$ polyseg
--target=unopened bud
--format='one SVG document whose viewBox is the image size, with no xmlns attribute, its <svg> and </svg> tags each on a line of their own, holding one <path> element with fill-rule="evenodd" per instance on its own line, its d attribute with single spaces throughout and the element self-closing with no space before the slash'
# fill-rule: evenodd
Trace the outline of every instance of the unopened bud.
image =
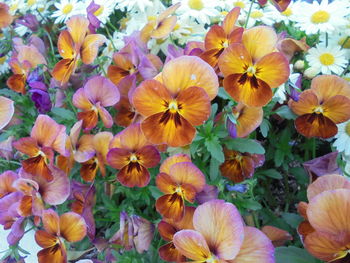
<svg viewBox="0 0 350 263">
<path fill-rule="evenodd" d="M 308 79 L 311 79 L 315 77 L 319 72 L 319 70 L 313 67 L 311 67 L 307 69 L 304 72 L 304 77 Z"/>
<path fill-rule="evenodd" d="M 302 60 L 297 60 L 294 65 L 294 69 L 299 70 L 303 70 L 305 66 L 305 62 Z"/>
</svg>

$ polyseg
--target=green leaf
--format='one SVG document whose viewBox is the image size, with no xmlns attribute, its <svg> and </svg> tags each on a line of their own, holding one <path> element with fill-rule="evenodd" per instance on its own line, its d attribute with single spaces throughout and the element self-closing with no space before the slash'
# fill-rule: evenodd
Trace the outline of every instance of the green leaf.
<svg viewBox="0 0 350 263">
<path fill-rule="evenodd" d="M 228 93 L 227 93 L 223 87 L 220 87 L 219 89 L 218 96 L 223 99 L 230 100 L 231 98 Z"/>
<path fill-rule="evenodd" d="M 288 120 L 295 120 L 297 116 L 297 115 L 292 112 L 290 108 L 286 105 L 285 105 L 283 106 L 282 106 L 275 111 L 276 114 Z"/>
<path fill-rule="evenodd" d="M 211 158 L 210 163 L 209 174 L 210 172 L 209 176 L 211 181 L 216 181 L 214 180 L 218 177 L 219 173 L 219 166 L 220 164 L 215 158 Z"/>
<path fill-rule="evenodd" d="M 55 117 L 59 118 L 63 120 L 75 120 L 75 116 L 73 112 L 64 108 L 58 108 L 56 107 L 51 110 Z"/>
<path fill-rule="evenodd" d="M 226 142 L 226 146 L 231 150 L 235 150 L 241 152 L 245 152 L 255 154 L 265 154 L 265 150 L 257 141 L 250 139 L 240 138 L 236 138 Z"/>
<path fill-rule="evenodd" d="M 205 145 L 208 151 L 214 159 L 215 158 L 219 163 L 223 163 L 225 159 L 222 147 L 217 137 L 212 137 L 214 138 L 209 138 L 205 140 Z"/>
<path fill-rule="evenodd" d="M 242 207 L 249 209 L 254 210 L 254 211 L 262 209 L 262 207 L 260 203 L 256 201 L 251 199 L 247 199 L 246 201 L 245 199 L 243 203 L 242 201 Z"/>
<path fill-rule="evenodd" d="M 263 136 L 264 137 L 266 138 L 268 134 L 268 132 L 270 128 L 270 124 L 268 120 L 264 119 L 263 119 L 262 123 L 260 125 L 260 131 Z"/>
<path fill-rule="evenodd" d="M 278 149 L 275 151 L 274 160 L 276 167 L 277 167 L 281 166 L 284 160 L 285 156 L 284 152 Z"/>
<path fill-rule="evenodd" d="M 275 255 L 276 263 L 315 263 L 322 262 L 312 257 L 306 250 L 299 248 L 291 246 L 287 247 L 279 247 L 275 249 Z"/>
<path fill-rule="evenodd" d="M 150 190 L 151 194 L 153 197 L 153 198 L 157 199 L 163 195 L 163 193 L 155 186 L 148 186 L 149 190 Z"/>
<path fill-rule="evenodd" d="M 259 171 L 259 174 L 262 174 L 269 177 L 276 179 L 282 179 L 282 176 L 277 170 L 273 169 L 266 169 L 268 170 Z"/>
<path fill-rule="evenodd" d="M 297 214 L 293 213 L 287 213 L 287 212 L 282 214 L 282 218 L 293 228 L 297 228 L 299 224 L 303 221 L 303 218 Z"/>
</svg>

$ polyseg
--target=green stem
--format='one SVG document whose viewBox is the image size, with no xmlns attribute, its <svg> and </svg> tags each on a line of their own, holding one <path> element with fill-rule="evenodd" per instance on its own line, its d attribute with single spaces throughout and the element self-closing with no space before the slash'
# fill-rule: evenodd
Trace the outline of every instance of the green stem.
<svg viewBox="0 0 350 263">
<path fill-rule="evenodd" d="M 114 31 L 118 31 L 118 30 L 108 19 L 107 24 L 111 26 Z"/>
<path fill-rule="evenodd" d="M 283 172 L 282 175 L 283 175 L 283 179 L 285 188 L 285 195 L 286 199 L 285 212 L 288 212 L 289 208 L 290 200 L 290 191 L 288 179 L 288 174 L 285 172 Z"/>
<path fill-rule="evenodd" d="M 67 101 L 69 105 L 72 109 L 75 115 L 77 115 L 77 111 L 75 107 L 72 102 L 72 100 L 68 95 L 67 96 L 67 92 L 68 91 L 64 90 L 63 91 L 66 97 L 66 100 Z M 68 99 L 67 99 L 68 97 L 70 98 Z"/>
<path fill-rule="evenodd" d="M 312 141 L 312 158 L 315 159 L 316 157 L 316 138 L 313 138 Z"/>
<path fill-rule="evenodd" d="M 251 0 L 251 4 L 249 9 L 245 23 L 244 28 L 247 28 L 248 23 L 252 9 L 253 5 L 255 1 L 256 0 Z"/>
<path fill-rule="evenodd" d="M 327 31 L 325 35 L 326 38 L 325 41 L 326 39 L 325 44 L 327 48 L 328 46 L 328 34 Z"/>
<path fill-rule="evenodd" d="M 21 163 L 16 161 L 10 160 L 8 160 L 0 159 L 0 162 L 11 164 L 13 164 L 21 166 Z"/>
<path fill-rule="evenodd" d="M 350 39 L 350 36 L 346 36 L 348 37 L 346 38 L 341 46 L 341 49 L 345 48 L 344 47 Z"/>
<path fill-rule="evenodd" d="M 112 46 L 115 52 L 116 50 L 117 52 L 117 49 L 114 44 L 113 39 L 113 37 L 112 37 L 108 28 L 106 24 L 105 29 L 106 27 L 106 31 L 110 41 L 111 41 Z"/>
</svg>

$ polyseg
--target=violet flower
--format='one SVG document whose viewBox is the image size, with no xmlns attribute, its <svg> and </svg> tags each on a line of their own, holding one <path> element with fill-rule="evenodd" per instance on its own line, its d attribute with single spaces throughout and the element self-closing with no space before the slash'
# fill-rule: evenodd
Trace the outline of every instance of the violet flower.
<svg viewBox="0 0 350 263">
<path fill-rule="evenodd" d="M 39 27 L 39 23 L 35 15 L 29 14 L 27 14 L 22 17 L 16 20 L 16 23 L 24 26 L 31 30 L 32 32 L 36 32 L 37 31 Z"/>
<path fill-rule="evenodd" d="M 91 2 L 87 8 L 87 17 L 89 21 L 89 29 L 92 34 L 94 34 L 96 33 L 96 29 L 100 27 L 101 22 L 94 14 L 100 7 L 101 6 L 97 4 L 93 1 L 91 1 Z"/>
</svg>

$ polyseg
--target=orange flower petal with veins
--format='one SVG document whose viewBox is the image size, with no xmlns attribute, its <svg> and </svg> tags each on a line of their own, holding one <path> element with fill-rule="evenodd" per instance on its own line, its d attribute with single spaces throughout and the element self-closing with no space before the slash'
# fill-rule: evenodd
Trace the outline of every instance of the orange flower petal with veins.
<svg viewBox="0 0 350 263">
<path fill-rule="evenodd" d="M 86 224 L 83 218 L 79 215 L 73 212 L 68 212 L 63 214 L 62 214 L 59 219 L 60 229 L 60 235 L 64 238 L 69 242 L 77 242 L 83 239 L 86 235 L 87 229 Z"/>
<path fill-rule="evenodd" d="M 72 38 L 70 34 L 67 30 L 65 30 L 60 33 L 57 44 L 58 51 L 62 58 L 65 59 L 74 59 L 76 55 L 75 52 L 76 52 L 74 49 L 74 43 Z"/>
<path fill-rule="evenodd" d="M 159 190 L 166 194 L 173 194 L 176 189 L 178 185 L 177 184 L 172 178 L 169 174 L 165 173 L 161 173 L 157 175 L 156 180 L 156 184 Z"/>
<path fill-rule="evenodd" d="M 92 64 L 95 59 L 98 53 L 98 48 L 103 45 L 106 41 L 106 37 L 100 34 L 90 34 L 85 37 L 82 47 L 81 54 L 81 58 L 84 64 Z"/>
<path fill-rule="evenodd" d="M 7 79 L 6 84 L 10 89 L 17 92 L 22 94 L 26 94 L 26 88 L 25 90 L 26 82 L 26 76 L 23 74 L 14 74 Z"/>
<path fill-rule="evenodd" d="M 335 75 L 322 75 L 314 78 L 311 83 L 311 90 L 313 90 L 319 99 L 320 101 L 324 101 L 336 95 L 342 95 L 346 97 L 350 98 L 350 84 L 344 79 Z"/>
<path fill-rule="evenodd" d="M 323 108 L 323 115 L 331 120 L 336 124 L 344 122 L 350 119 L 350 98 L 341 95 L 337 95 L 330 98 L 323 102 L 322 106 Z"/>
<path fill-rule="evenodd" d="M 80 174 L 84 181 L 91 182 L 95 179 L 97 171 L 97 170 L 99 167 L 97 163 L 95 158 L 93 158 L 83 163 L 82 164 L 80 171 Z"/>
<path fill-rule="evenodd" d="M 177 250 L 173 242 L 170 242 L 160 247 L 158 250 L 160 258 L 166 261 L 171 262 L 185 262 L 186 258 L 186 257 L 182 255 L 178 249 Z"/>
<path fill-rule="evenodd" d="M 59 217 L 57 213 L 51 209 L 43 211 L 42 216 L 42 220 L 44 228 L 46 232 L 52 235 L 59 236 L 60 234 L 60 226 Z"/>
<path fill-rule="evenodd" d="M 216 25 L 211 26 L 211 27 L 206 35 L 205 40 L 205 48 L 206 50 L 215 49 L 222 49 L 224 48 L 223 43 L 228 42 L 227 38 L 228 34 L 226 34 L 224 30 L 221 26 L 217 25 Z"/>
<path fill-rule="evenodd" d="M 236 7 L 232 9 L 225 17 L 222 24 L 222 28 L 223 28 L 226 35 L 228 35 L 234 30 L 238 27 L 236 26 L 235 25 L 237 20 L 239 16 L 241 9 L 238 7 Z"/>
<path fill-rule="evenodd" d="M 76 46 L 76 50 L 80 50 L 80 49 L 83 44 L 85 38 L 88 31 L 89 20 L 85 17 L 81 15 L 77 15 L 73 16 L 68 20 L 66 22 L 67 27 L 70 34 Z"/>
<path fill-rule="evenodd" d="M 159 39 L 163 38 L 169 35 L 174 28 L 176 24 L 177 20 L 177 17 L 175 16 L 171 16 L 164 19 L 158 23 L 156 29 L 152 31 L 151 36 L 152 38 Z"/>
<path fill-rule="evenodd" d="M 178 221 L 182 219 L 184 215 L 184 201 L 182 196 L 177 193 L 172 193 L 174 194 L 167 194 L 157 199 L 156 204 L 156 208 L 158 212 L 159 213 L 164 217 L 169 218 L 173 218 L 173 220 Z"/>
<path fill-rule="evenodd" d="M 243 45 L 239 43 L 233 43 L 235 44 L 231 44 L 228 48 L 227 47 L 220 57 L 219 60 L 218 64 L 221 71 L 225 77 L 226 77 L 232 74 L 243 74 L 246 70 L 248 67 L 253 65 L 252 57 L 251 56 Z"/>
<path fill-rule="evenodd" d="M 40 247 L 44 248 L 48 248 L 52 247 L 56 245 L 58 240 L 57 236 L 54 235 L 47 232 L 43 230 L 37 230 L 35 234 L 35 238 L 36 242 Z"/>
<path fill-rule="evenodd" d="M 174 155 L 169 157 L 163 161 L 160 167 L 159 172 L 162 173 L 170 174 L 170 168 L 173 164 L 183 162 L 191 162 L 191 159 L 189 155 L 185 154 L 176 154 Z"/>
<path fill-rule="evenodd" d="M 46 161 L 45 157 L 41 155 L 37 155 L 37 156 L 24 160 L 21 162 L 22 166 L 25 171 L 26 172 L 35 176 L 41 176 L 47 180 L 48 181 L 52 181 L 53 178 L 52 173 L 46 162 Z"/>
<path fill-rule="evenodd" d="M 311 114 L 305 114 L 301 116 L 298 117 L 295 121 L 295 126 L 298 132 L 303 135 L 307 137 L 319 137 L 325 139 L 330 138 L 336 135 L 338 131 L 337 127 L 333 121 L 322 114 L 313 113 Z"/>
<path fill-rule="evenodd" d="M 252 107 L 246 106 L 243 104 L 239 103 L 234 109 L 233 107 L 233 113 L 238 115 L 236 129 L 237 127 L 237 137 L 238 137 L 242 138 L 247 136 L 257 128 L 261 124 L 263 117 L 263 112 L 262 108 L 258 107 Z"/>
<path fill-rule="evenodd" d="M 128 127 L 121 132 L 120 135 L 121 148 L 123 148 L 127 149 L 131 151 L 135 151 L 149 144 L 146 139 L 142 132 L 141 127 L 139 123 L 135 124 L 133 124 Z"/>
<path fill-rule="evenodd" d="M 143 166 L 138 163 L 130 163 L 126 166 L 125 166 L 118 172 L 117 177 L 118 181 L 123 185 L 129 187 L 136 187 L 134 186 L 140 187 L 144 187 L 149 184 L 150 179 L 150 175 L 147 169 Z"/>
<path fill-rule="evenodd" d="M 189 162 L 182 162 L 174 164 L 170 167 L 170 171 L 169 175 L 170 175 L 173 181 L 180 185 L 184 184 L 192 186 L 195 190 L 197 192 L 198 192 L 202 191 L 205 185 L 205 177 L 204 175 L 193 163 Z"/>
<path fill-rule="evenodd" d="M 0 3 L 0 28 L 4 28 L 8 26 L 12 23 L 13 19 L 13 16 L 9 13 L 9 9 L 10 9 L 8 5 L 4 3 Z"/>
<path fill-rule="evenodd" d="M 290 100 L 289 102 L 289 106 L 295 114 L 299 115 L 309 114 L 313 113 L 313 109 L 320 104 L 318 98 L 315 93 L 311 90 L 305 90 L 300 94 L 299 99 L 298 101 Z"/>
<path fill-rule="evenodd" d="M 39 251 L 37 254 L 39 263 L 48 263 L 46 262 L 55 263 L 66 263 L 67 261 L 67 257 L 65 249 L 63 244 L 56 244 L 56 245 L 44 249 Z"/>
<path fill-rule="evenodd" d="M 61 85 L 66 83 L 68 82 L 70 77 L 74 71 L 76 67 L 76 63 L 77 64 L 75 59 L 62 59 L 64 60 L 60 60 L 55 66 L 51 73 L 55 80 L 59 81 L 61 84 Z"/>
<path fill-rule="evenodd" d="M 293 237 L 286 231 L 276 227 L 272 226 L 264 226 L 261 230 L 272 242 L 275 247 L 282 246 L 288 241 L 291 240 L 293 240 Z"/>
</svg>

